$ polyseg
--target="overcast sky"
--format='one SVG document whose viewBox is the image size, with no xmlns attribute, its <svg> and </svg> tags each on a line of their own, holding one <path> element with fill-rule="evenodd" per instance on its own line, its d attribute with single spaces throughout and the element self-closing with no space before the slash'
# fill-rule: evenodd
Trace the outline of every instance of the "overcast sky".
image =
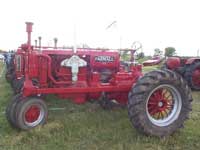
<svg viewBox="0 0 200 150">
<path fill-rule="evenodd" d="M 51 45 L 54 37 L 58 37 L 58 45 L 74 45 L 74 26 L 76 26 L 77 44 L 81 43 L 85 43 L 92 47 L 97 47 L 120 48 L 130 48 L 132 43 L 135 41 L 140 41 L 143 46 L 143 51 L 147 54 L 153 54 L 153 50 L 156 48 L 164 49 L 165 47 L 172 46 L 176 48 L 179 55 L 197 55 L 197 50 L 200 49 L 200 0 L 97 0 L 27 0 L 1 0 L 0 17 L 1 21 L 0 28 L 0 49 L 8 50 L 9 49 L 16 49 L 22 43 L 26 42 L 25 22 L 28 21 L 34 22 L 32 42 L 39 36 L 43 37 L 42 44 L 45 45 Z M 117 22 L 108 29 L 105 28 L 114 21 Z"/>
</svg>

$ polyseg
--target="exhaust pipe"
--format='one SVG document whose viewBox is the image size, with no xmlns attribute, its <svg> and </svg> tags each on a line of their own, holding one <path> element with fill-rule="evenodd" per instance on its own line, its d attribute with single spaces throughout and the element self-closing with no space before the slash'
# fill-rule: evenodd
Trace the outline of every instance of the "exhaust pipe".
<svg viewBox="0 0 200 150">
<path fill-rule="evenodd" d="M 42 37 L 40 36 L 38 37 L 39 43 L 39 48 L 41 51 L 41 41 Z"/>
<path fill-rule="evenodd" d="M 37 47 L 37 40 L 35 40 L 35 47 Z"/>
<path fill-rule="evenodd" d="M 57 49 L 57 45 L 58 39 L 56 38 L 54 38 L 54 48 Z"/>
</svg>

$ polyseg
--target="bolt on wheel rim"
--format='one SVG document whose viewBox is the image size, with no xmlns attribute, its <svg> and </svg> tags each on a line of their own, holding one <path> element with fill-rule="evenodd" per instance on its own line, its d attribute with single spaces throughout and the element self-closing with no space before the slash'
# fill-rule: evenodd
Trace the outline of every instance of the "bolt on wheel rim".
<svg viewBox="0 0 200 150">
<path fill-rule="evenodd" d="M 37 124 L 41 124 L 40 123 L 44 117 L 44 110 L 41 106 L 37 105 L 32 105 L 25 111 L 24 116 L 24 121 L 27 126 L 33 127 L 39 125 Z"/>
<path fill-rule="evenodd" d="M 173 86 L 166 84 L 162 85 L 161 85 L 154 89 L 152 91 L 149 95 L 147 100 L 146 109 L 147 115 L 149 119 L 154 125 L 161 126 L 165 126 L 169 125 L 175 121 L 178 117 L 180 113 L 182 105 L 181 97 L 180 94 L 177 89 Z"/>
</svg>

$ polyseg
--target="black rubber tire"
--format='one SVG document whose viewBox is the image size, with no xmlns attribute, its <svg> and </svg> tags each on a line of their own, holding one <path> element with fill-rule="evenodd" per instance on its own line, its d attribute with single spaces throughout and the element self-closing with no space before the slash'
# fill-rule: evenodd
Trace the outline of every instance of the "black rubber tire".
<svg viewBox="0 0 200 150">
<path fill-rule="evenodd" d="M 6 77 L 7 82 L 11 82 L 13 78 L 14 74 L 14 69 L 11 67 L 9 67 L 9 69 L 8 67 L 5 75 L 5 79 Z"/>
<path fill-rule="evenodd" d="M 183 124 L 185 120 L 189 118 L 189 112 L 192 110 L 191 107 L 192 98 L 191 91 L 187 84 L 180 75 L 176 73 L 169 70 L 157 70 L 148 73 L 138 80 L 136 84 L 134 85 L 129 93 L 128 108 L 128 112 L 130 120 L 133 126 L 139 131 L 147 135 L 153 136 L 162 137 L 170 135 L 176 131 L 179 128 L 183 127 Z M 166 126 L 158 126 L 152 123 L 147 114 L 147 110 L 146 107 L 150 94 L 156 87 L 164 85 L 165 84 L 167 84 L 171 86 L 177 90 L 180 95 L 182 104 L 181 107 L 179 114 L 176 120 L 175 120 L 170 124 Z"/>
<path fill-rule="evenodd" d="M 11 77 L 11 82 L 10 83 L 12 88 L 14 88 L 15 85 L 17 80 L 16 77 L 15 73 L 13 73 Z"/>
<path fill-rule="evenodd" d="M 17 128 L 15 114 L 17 104 L 22 100 L 22 95 L 20 94 L 18 94 L 14 96 L 10 101 L 6 108 L 6 117 L 8 121 L 12 127 Z"/>
<path fill-rule="evenodd" d="M 11 82 L 12 76 L 12 74 L 8 71 L 6 71 L 5 77 L 7 82 Z"/>
<path fill-rule="evenodd" d="M 186 70 L 184 74 L 184 76 L 185 80 L 189 83 L 187 84 L 192 88 L 190 89 L 196 90 L 200 90 L 200 86 L 195 85 L 192 80 L 192 75 L 194 71 L 198 68 L 200 68 L 200 62 L 197 62 L 190 65 L 187 65 L 185 70 Z"/>
<path fill-rule="evenodd" d="M 165 70 L 168 69 L 167 65 L 168 64 L 164 63 L 163 64 L 160 68 L 161 70 Z"/>
<path fill-rule="evenodd" d="M 45 124 L 47 120 L 48 114 L 48 110 L 47 106 L 43 100 L 37 97 L 30 97 L 25 100 L 19 101 L 21 102 L 17 104 L 16 113 L 16 123 L 18 128 L 24 130 L 28 130 L 36 127 L 36 126 Z M 38 122 L 36 124 L 32 125 L 28 125 L 25 121 L 25 113 L 27 110 L 31 105 L 35 105 L 41 108 L 43 112 L 43 115 L 40 110 L 40 115 L 43 117 L 39 118 L 41 117 L 38 117 L 39 121 L 37 120 Z"/>
<path fill-rule="evenodd" d="M 15 91 L 15 90 L 17 83 L 19 80 L 18 81 L 15 77 L 15 80 L 14 78 L 11 84 L 14 91 Z"/>
<path fill-rule="evenodd" d="M 23 88 L 24 82 L 25 79 L 23 78 L 16 80 L 14 84 L 13 85 L 14 93 L 16 94 L 20 93 L 22 88 Z"/>
</svg>

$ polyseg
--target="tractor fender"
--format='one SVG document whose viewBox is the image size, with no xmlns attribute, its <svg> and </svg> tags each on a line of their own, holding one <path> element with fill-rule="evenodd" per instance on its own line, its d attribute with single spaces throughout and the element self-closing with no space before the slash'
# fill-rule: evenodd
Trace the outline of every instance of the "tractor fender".
<svg viewBox="0 0 200 150">
<path fill-rule="evenodd" d="M 185 64 L 189 65 L 195 62 L 196 61 L 200 61 L 200 58 L 191 58 L 187 59 L 187 60 Z"/>
</svg>

